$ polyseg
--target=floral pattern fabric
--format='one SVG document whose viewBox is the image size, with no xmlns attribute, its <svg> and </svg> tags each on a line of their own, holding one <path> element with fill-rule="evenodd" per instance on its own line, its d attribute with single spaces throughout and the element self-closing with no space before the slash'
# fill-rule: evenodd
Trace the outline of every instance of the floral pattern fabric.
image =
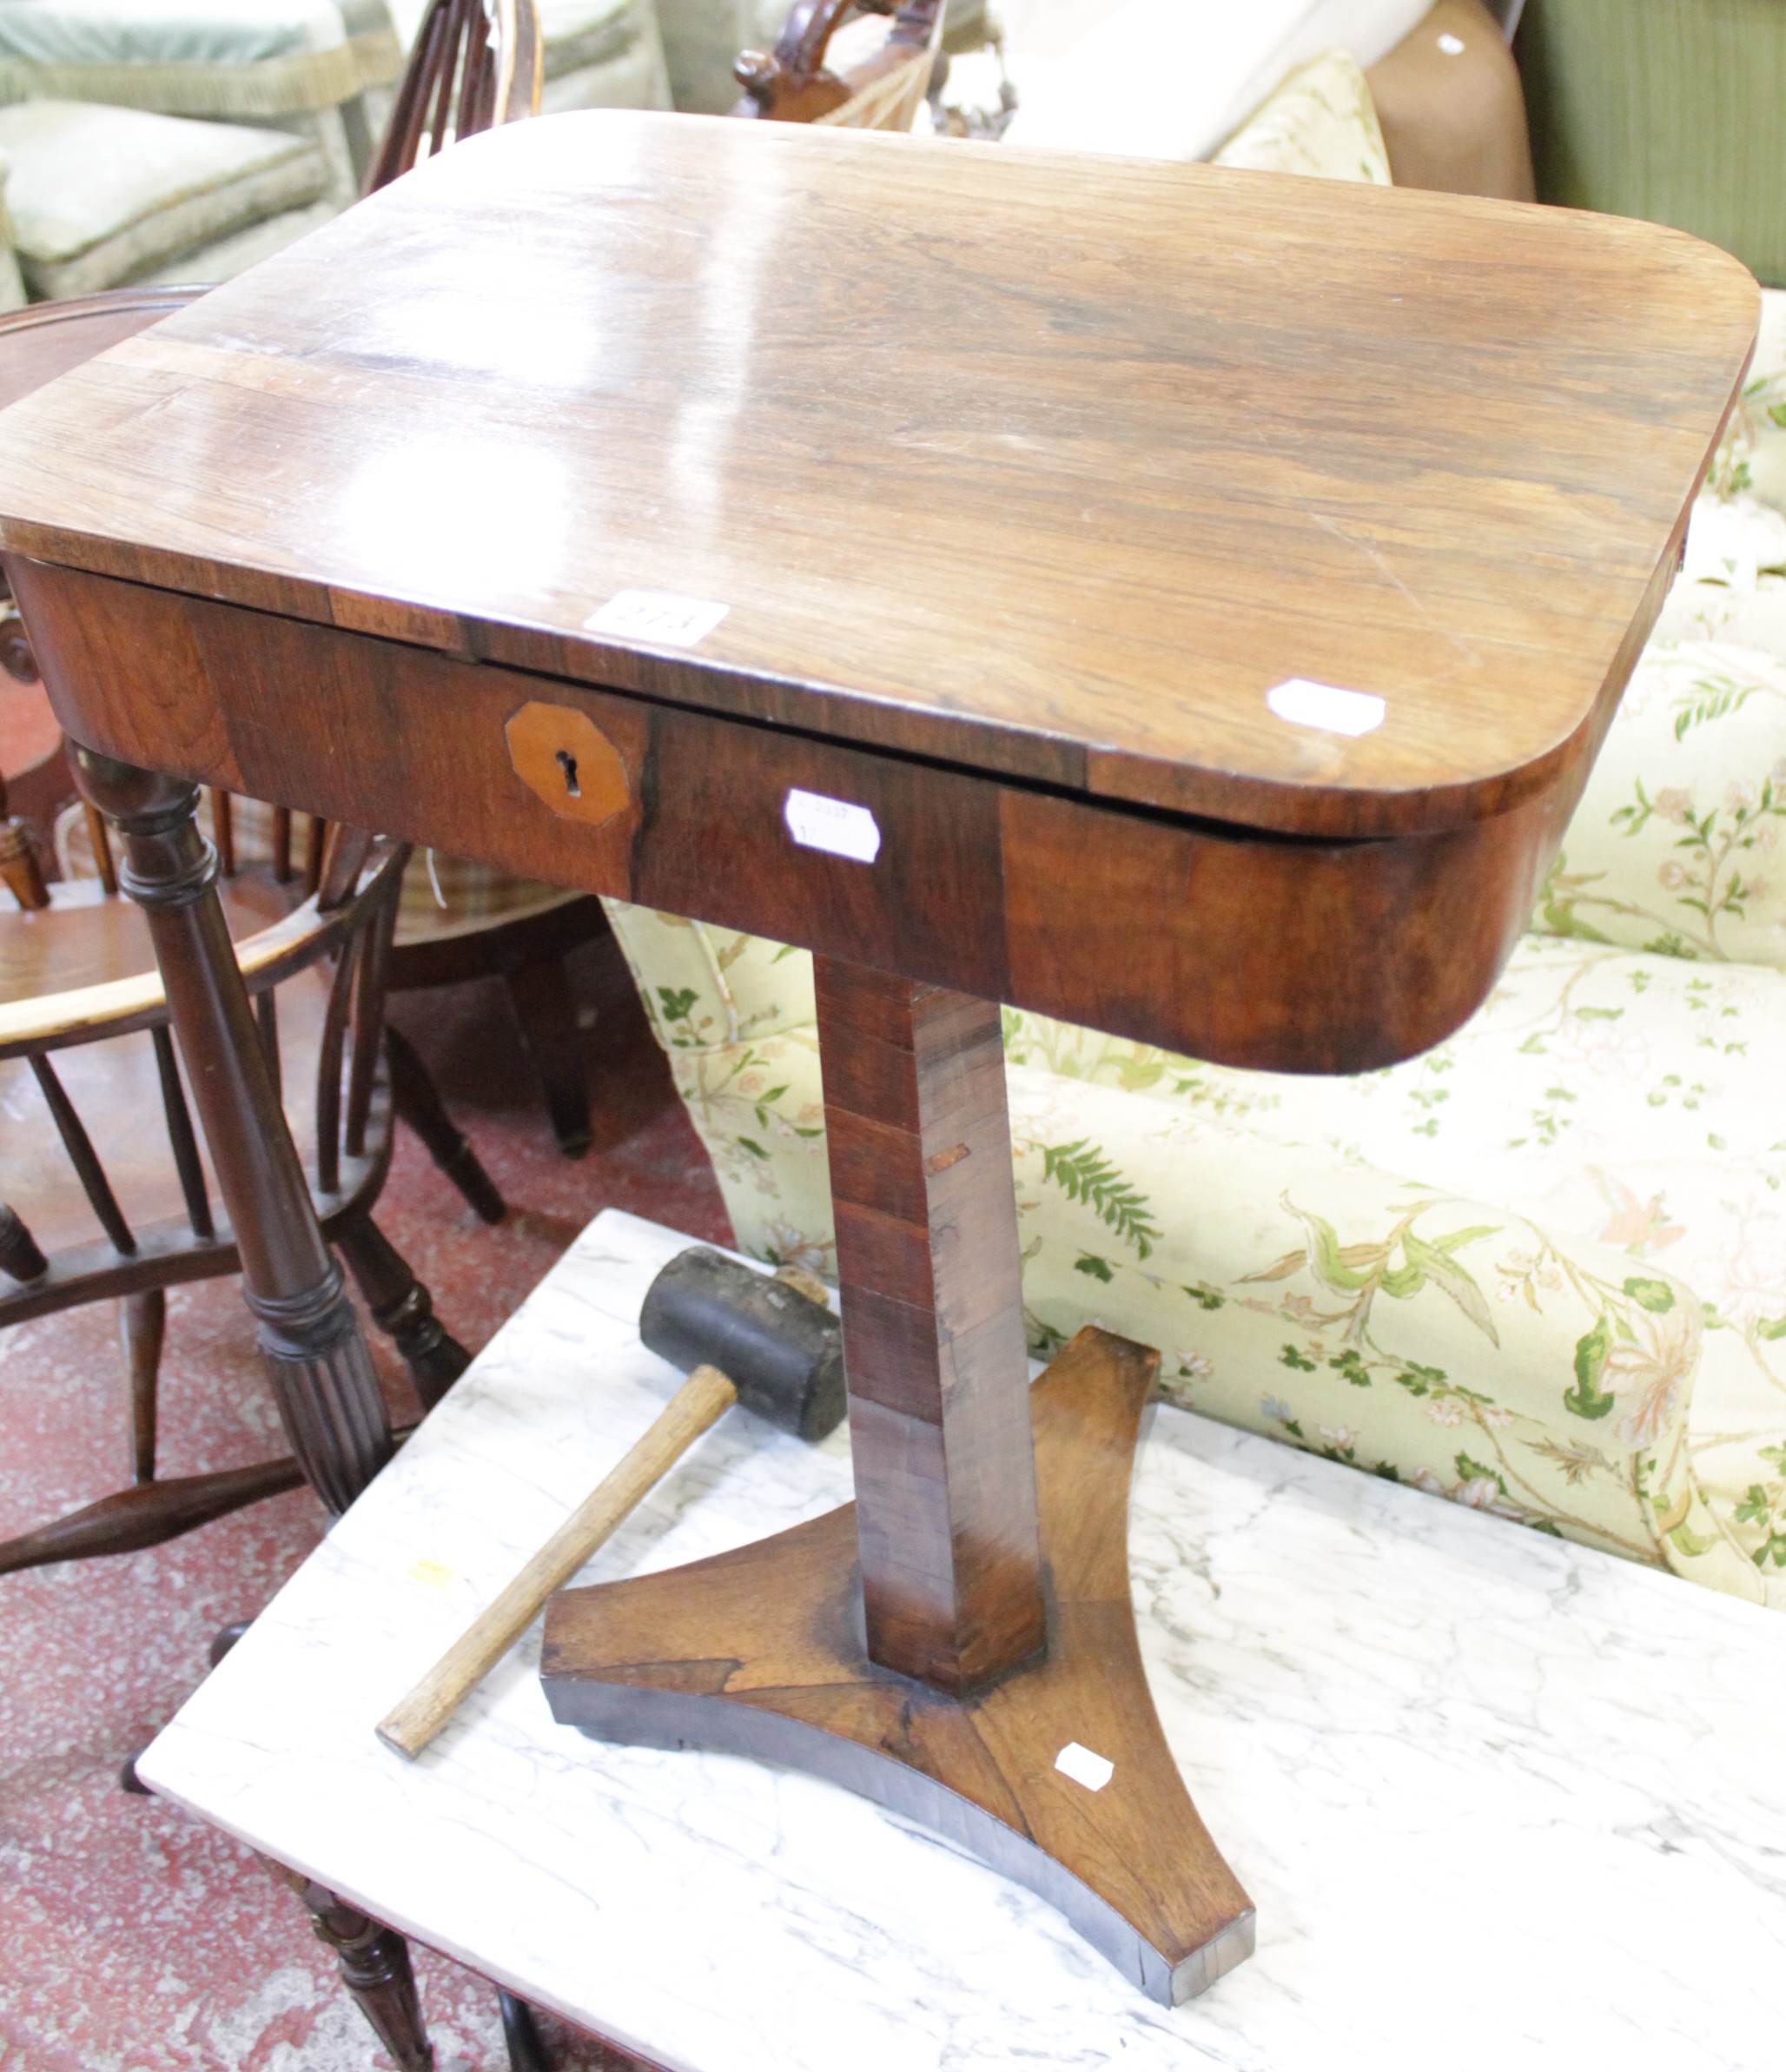
<svg viewBox="0 0 1786 2072">
<path fill-rule="evenodd" d="M 1214 156 L 1212 162 L 1227 167 L 1292 173 L 1386 185 L 1392 182 L 1387 155 L 1365 75 L 1349 52 L 1335 50 L 1294 70 Z"/>
<path fill-rule="evenodd" d="M 1006 1042 L 1027 1320 L 1038 1354 L 1092 1321 L 1162 1348 L 1165 1387 L 1187 1406 L 1505 1516 L 1651 1561 L 1754 1598 L 1786 1599 L 1786 1145 L 1756 1028 L 1786 1013 L 1786 974 L 1751 966 L 1708 971 L 1680 959 L 1530 936 L 1478 1016 L 1438 1050 L 1385 1072 L 1326 1081 L 1232 1070 L 1008 1009 Z M 711 1156 L 741 1246 L 758 1256 L 835 1274 L 817 1029 L 781 1016 L 732 1038 L 737 1002 L 661 980 L 696 931 L 708 970 L 780 971 L 797 997 L 810 977 L 805 954 L 617 904 L 610 909 L 690 1114 Z"/>
<path fill-rule="evenodd" d="M 1710 963 L 1740 961 L 1786 966 L 1786 658 L 1726 642 L 1690 640 L 1652 645 L 1637 667 L 1544 889 L 1533 925 L 1551 933 Z"/>
</svg>

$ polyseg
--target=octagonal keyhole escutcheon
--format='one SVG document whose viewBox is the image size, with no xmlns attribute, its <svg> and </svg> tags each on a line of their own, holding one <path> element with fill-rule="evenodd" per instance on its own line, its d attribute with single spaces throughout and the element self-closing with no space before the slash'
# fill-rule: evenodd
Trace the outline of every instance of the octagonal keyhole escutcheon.
<svg viewBox="0 0 1786 2072">
<path fill-rule="evenodd" d="M 556 815 L 592 825 L 600 825 L 624 811 L 632 801 L 625 764 L 617 748 L 583 711 L 539 701 L 529 701 L 507 719 L 505 731 L 512 765 L 516 773 Z"/>
</svg>

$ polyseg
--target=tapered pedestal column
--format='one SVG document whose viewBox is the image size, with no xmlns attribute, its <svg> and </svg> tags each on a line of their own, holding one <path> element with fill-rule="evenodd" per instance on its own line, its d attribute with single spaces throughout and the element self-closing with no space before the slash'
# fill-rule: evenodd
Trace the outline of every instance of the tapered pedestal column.
<svg viewBox="0 0 1786 2072">
<path fill-rule="evenodd" d="M 961 994 L 818 957 L 815 972 L 868 1650 L 873 1660 L 959 1694 L 982 1685 L 1042 1652 L 1046 1642 L 1029 1429 L 1027 1362 L 999 1006 Z"/>
<path fill-rule="evenodd" d="M 1045 1897 L 1141 1988 L 1168 2005 L 1199 1993 L 1253 1950 L 1254 1908 L 1200 1821 L 1160 1729 L 1137 1650 L 1126 1557 L 1128 1493 L 1141 1415 L 1158 1369 L 1157 1353 L 1095 1329 L 1082 1331 L 1031 1389 L 1028 1385 L 998 1008 L 962 996 L 817 959 L 817 994 L 857 1502 L 719 1558 L 639 1579 L 559 1593 L 548 1610 L 541 1677 L 555 1718 L 612 1742 L 738 1751 L 814 1771 L 932 1827 Z"/>
</svg>

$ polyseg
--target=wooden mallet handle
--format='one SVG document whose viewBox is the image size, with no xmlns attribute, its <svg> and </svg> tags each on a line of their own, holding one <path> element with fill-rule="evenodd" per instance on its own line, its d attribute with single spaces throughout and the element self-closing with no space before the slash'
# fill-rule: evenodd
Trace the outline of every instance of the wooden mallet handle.
<svg viewBox="0 0 1786 2072">
<path fill-rule="evenodd" d="M 688 1448 L 738 1399 L 735 1386 L 718 1368 L 705 1364 L 695 1367 L 645 1433 L 375 1730 L 384 1744 L 406 1758 L 416 1758 L 447 1723 L 463 1700 L 532 1622 L 547 1598 L 587 1560 Z"/>
</svg>

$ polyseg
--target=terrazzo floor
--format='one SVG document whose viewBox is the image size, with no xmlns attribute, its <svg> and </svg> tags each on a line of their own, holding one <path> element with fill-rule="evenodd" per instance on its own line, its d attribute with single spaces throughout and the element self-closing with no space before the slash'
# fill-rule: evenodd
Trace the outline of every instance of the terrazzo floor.
<svg viewBox="0 0 1786 2072">
<path fill-rule="evenodd" d="M 0 1577 L 0 2072 L 354 2072 L 389 2065 L 298 1908 L 245 1849 L 171 1807 L 118 1788 L 119 1766 L 165 1722 L 202 1675 L 212 1634 L 262 1605 L 318 1541 L 324 1519 L 314 1498 L 300 1490 L 137 1554 Z M 400 1138 L 379 1221 L 434 1294 L 438 1312 L 471 1350 L 479 1349 L 592 1216 L 612 1204 L 717 1241 L 731 1241 L 720 1196 L 612 944 L 597 945 L 573 959 L 573 977 L 589 1029 L 597 1143 L 583 1161 L 566 1162 L 553 1147 L 497 985 L 403 996 L 394 1008 L 511 1206 L 506 1225 L 479 1224 L 407 1135 Z M 0 1332 L 0 1537 L 91 1499 L 123 1479 L 120 1366 L 110 1308 L 103 1305 Z M 172 1291 L 162 1373 L 161 1472 L 172 1475 L 242 1463 L 284 1450 L 234 1281 Z M 455 1963 L 418 1950 L 420 1989 L 440 2072 L 506 2067 L 493 1991 Z M 564 2072 L 612 2072 L 634 2062 L 542 2021 L 552 2062 Z M 374 1355 L 394 1415 L 414 1414 L 401 1364 L 374 1332 Z"/>
</svg>

